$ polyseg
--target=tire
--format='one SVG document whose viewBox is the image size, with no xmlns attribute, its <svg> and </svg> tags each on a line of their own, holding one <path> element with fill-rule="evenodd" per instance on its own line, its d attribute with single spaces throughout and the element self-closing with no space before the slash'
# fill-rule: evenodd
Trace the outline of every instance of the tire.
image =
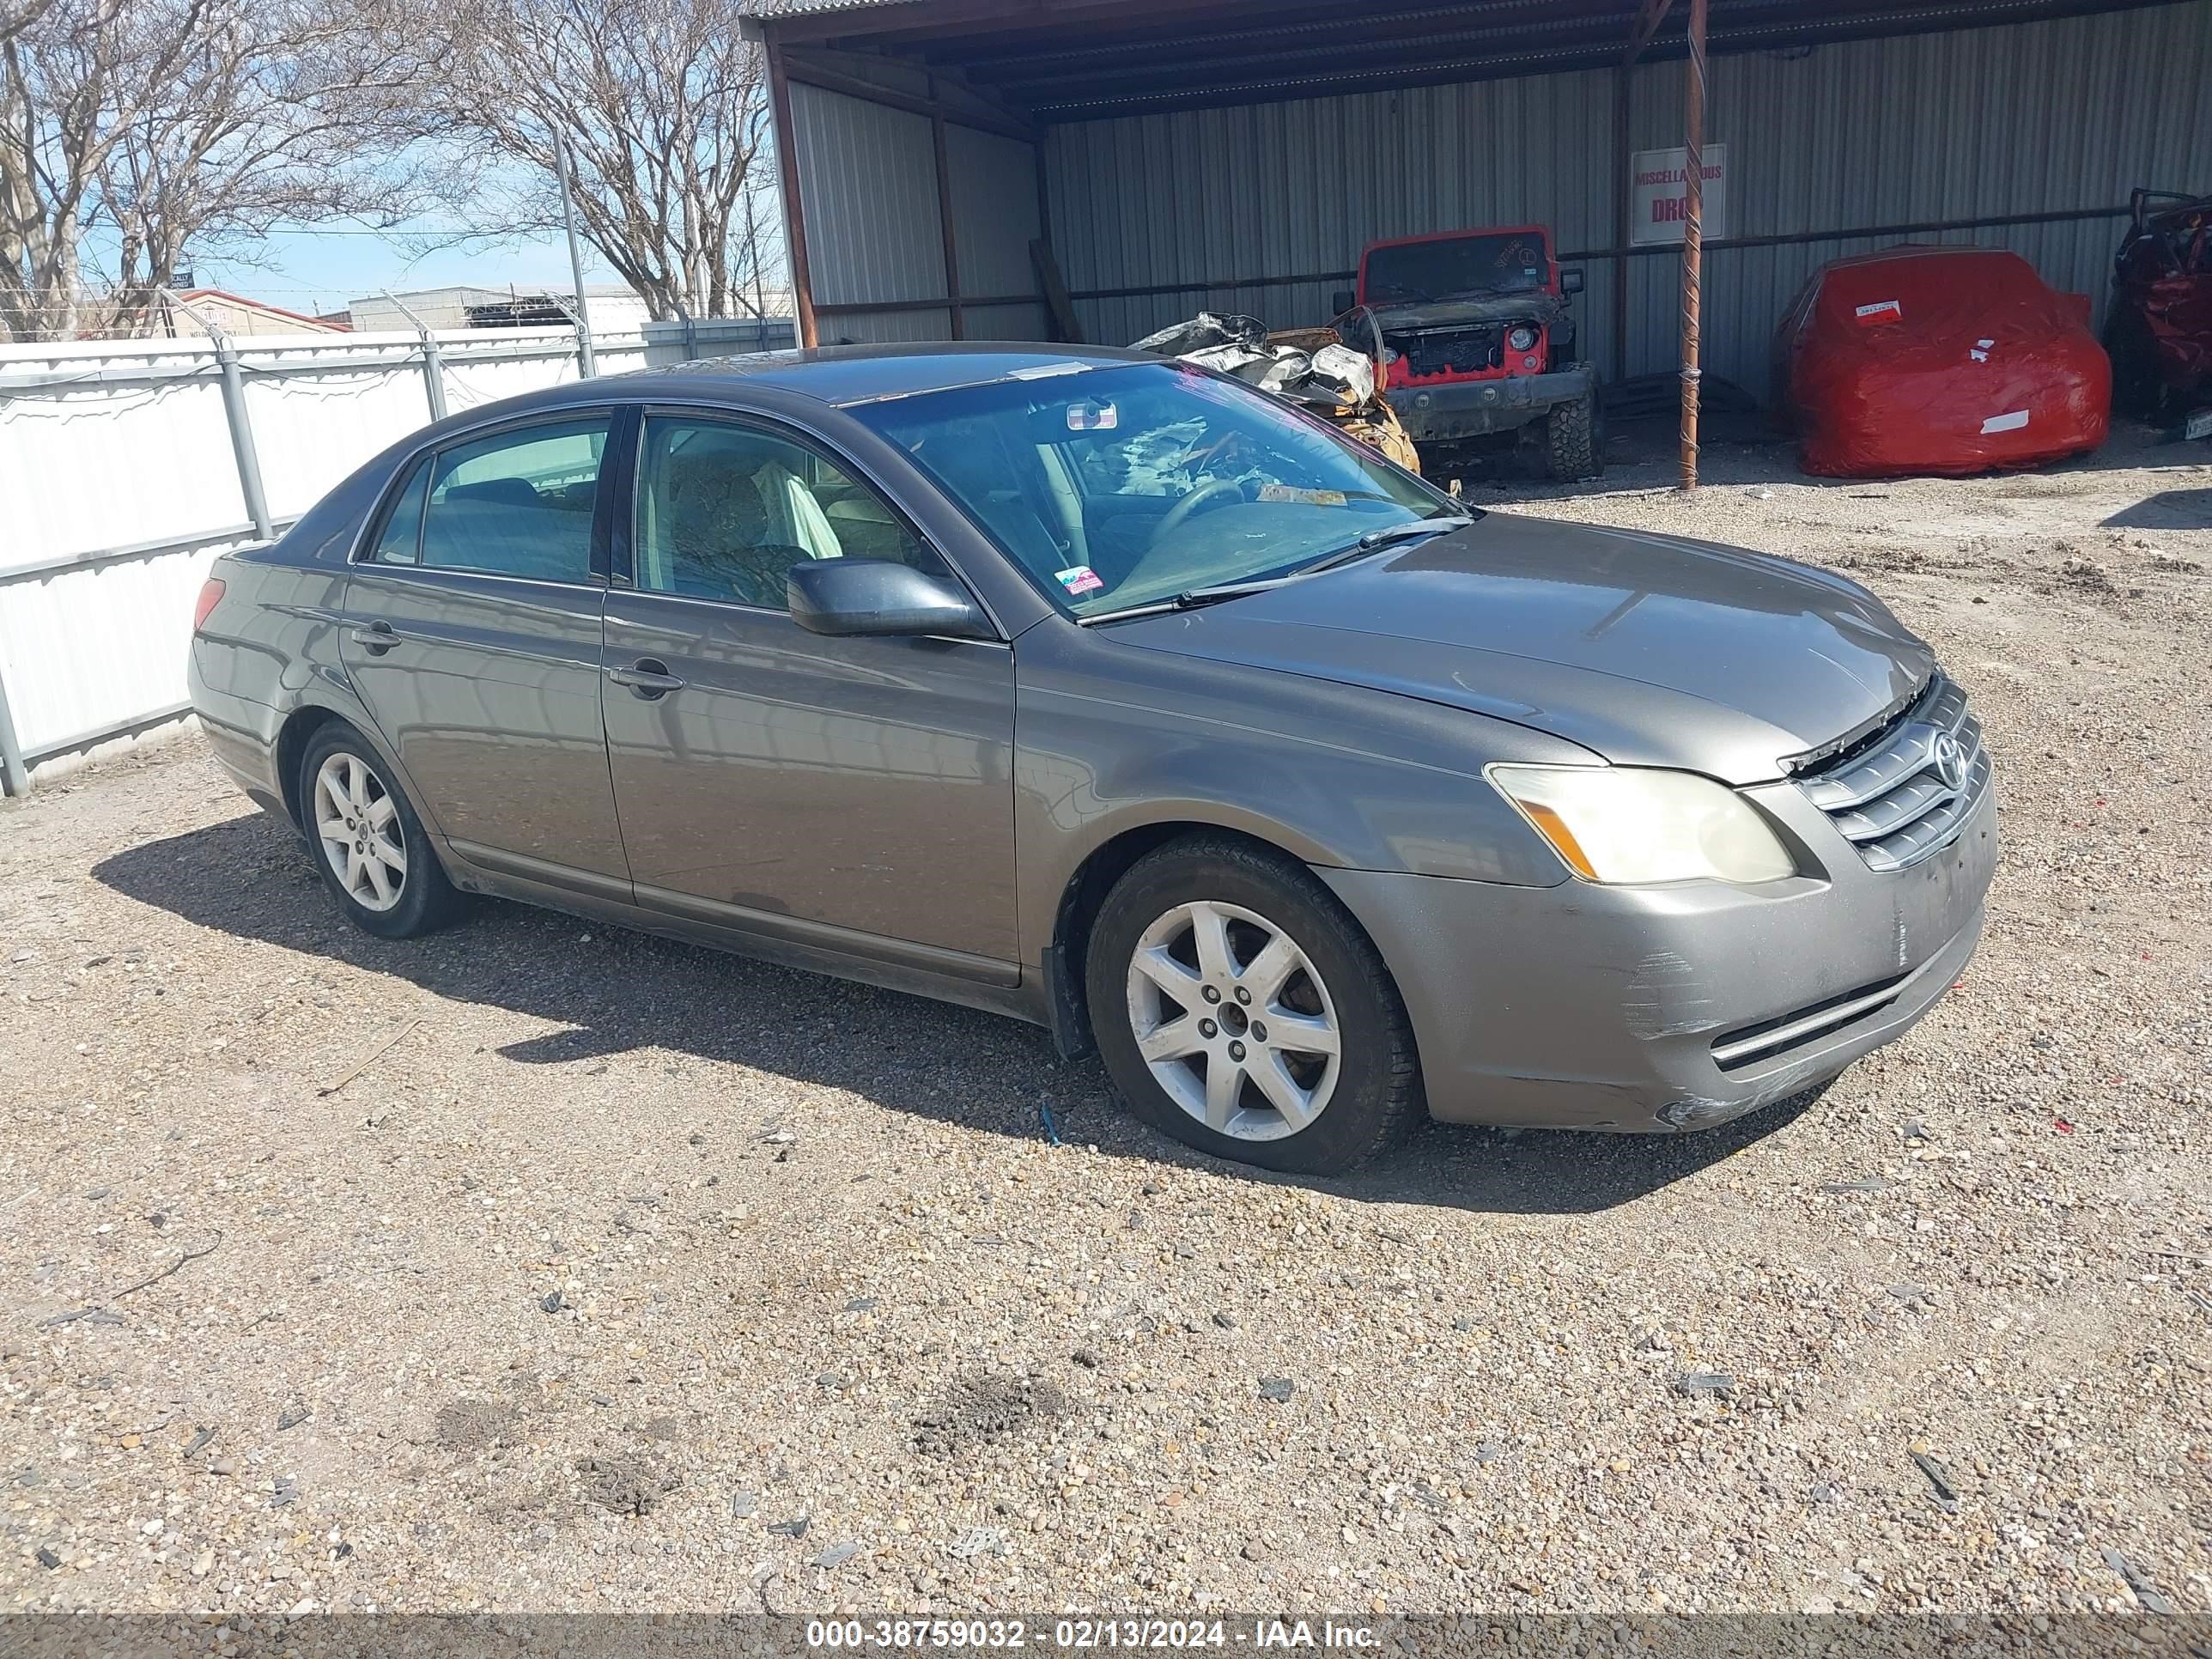
<svg viewBox="0 0 2212 1659">
<path fill-rule="evenodd" d="M 1602 475 L 1602 427 L 1597 390 L 1594 383 L 1580 398 L 1554 406 L 1547 416 L 1545 438 L 1547 476 L 1555 482 L 1570 482 L 1595 478 Z"/>
<path fill-rule="evenodd" d="M 444 872 L 416 813 L 376 750 L 350 725 L 334 720 L 315 734 L 301 760 L 297 792 L 304 834 L 323 882 L 352 923 L 368 933 L 387 939 L 416 937 L 445 927 L 459 915 L 463 899 Z"/>
<path fill-rule="evenodd" d="M 1109 1079 L 1134 1115 L 1153 1127 L 1210 1155 L 1296 1174 L 1331 1175 L 1348 1170 L 1400 1141 L 1426 1113 L 1411 1024 L 1384 962 L 1352 916 L 1324 886 L 1297 862 L 1230 836 L 1196 836 L 1174 842 L 1137 861 L 1109 892 L 1093 922 L 1085 966 L 1091 1021 Z M 1211 917 L 1222 923 L 1216 945 L 1200 945 L 1200 928 L 1212 933 Z"/>
</svg>

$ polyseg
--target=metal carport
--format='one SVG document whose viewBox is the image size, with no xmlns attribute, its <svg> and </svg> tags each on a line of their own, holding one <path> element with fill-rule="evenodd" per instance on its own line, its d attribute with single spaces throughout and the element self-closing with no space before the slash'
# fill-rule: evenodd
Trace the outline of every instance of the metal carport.
<svg viewBox="0 0 2212 1659">
<path fill-rule="evenodd" d="M 1704 366 L 1763 397 L 1771 332 L 1794 290 L 1820 263 L 1907 238 L 2010 246 L 2057 286 L 2102 296 L 2130 187 L 2212 187 L 2212 0 L 1492 0 L 1355 6 L 1299 0 L 752 0 L 749 25 L 767 44 L 800 331 L 808 341 L 1054 337 L 1123 343 L 1204 306 L 1253 312 L 1280 326 L 1324 319 L 1368 240 L 1488 223 L 1549 223 L 1564 260 L 1587 272 L 1578 323 L 1583 353 L 1612 378 L 1672 370 L 1680 360 L 1682 250 L 1630 240 L 1630 155 L 1683 143 L 1691 24 L 1706 12 L 1705 141 L 1728 147 L 1729 219 L 1704 241 Z"/>
</svg>

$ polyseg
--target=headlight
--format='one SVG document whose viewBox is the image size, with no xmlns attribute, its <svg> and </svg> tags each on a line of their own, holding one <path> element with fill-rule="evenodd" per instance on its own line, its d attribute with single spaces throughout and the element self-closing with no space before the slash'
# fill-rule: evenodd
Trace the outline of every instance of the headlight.
<svg viewBox="0 0 2212 1659">
<path fill-rule="evenodd" d="M 1611 884 L 1662 883 L 1701 878 L 1745 884 L 1773 880 L 1794 873 L 1794 862 L 1760 815 L 1731 789 L 1695 774 L 1647 769 L 1495 765 L 1486 775 L 1577 875 L 1587 880 Z"/>
<path fill-rule="evenodd" d="M 1533 348 L 1537 339 L 1537 331 L 1532 327 L 1524 325 L 1513 326 L 1510 331 L 1507 337 L 1508 343 L 1511 349 L 1524 352 Z"/>
</svg>

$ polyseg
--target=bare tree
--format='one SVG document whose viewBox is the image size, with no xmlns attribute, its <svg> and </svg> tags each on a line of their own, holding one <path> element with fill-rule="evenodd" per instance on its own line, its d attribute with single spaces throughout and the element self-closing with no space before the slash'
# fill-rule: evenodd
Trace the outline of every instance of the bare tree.
<svg viewBox="0 0 2212 1659">
<path fill-rule="evenodd" d="M 47 9 L 49 0 L 0 0 L 0 45 L 3 45 L 21 33 Z"/>
<path fill-rule="evenodd" d="M 450 24 L 455 40 L 444 70 L 458 117 L 507 164 L 487 172 L 488 194 L 510 191 L 504 226 L 538 228 L 559 222 L 554 134 L 564 138 L 575 165 L 579 228 L 659 319 L 759 313 L 781 259 L 775 216 L 761 200 L 775 181 L 762 52 L 741 38 L 735 0 L 466 0 Z"/>
<path fill-rule="evenodd" d="M 155 313 L 149 296 L 175 278 L 185 253 L 252 248 L 276 225 L 349 216 L 374 226 L 393 224 L 414 209 L 417 172 L 404 160 L 404 146 L 429 124 L 426 60 L 381 0 L 53 0 L 0 44 L 0 337 L 39 338 L 144 330 Z"/>
</svg>

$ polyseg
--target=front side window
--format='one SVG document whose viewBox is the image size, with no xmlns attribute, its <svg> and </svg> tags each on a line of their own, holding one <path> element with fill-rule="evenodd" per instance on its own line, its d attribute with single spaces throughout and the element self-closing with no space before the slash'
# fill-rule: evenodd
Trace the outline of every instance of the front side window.
<svg viewBox="0 0 2212 1659">
<path fill-rule="evenodd" d="M 908 453 L 1048 596 L 1079 617 L 1164 599 L 1198 587 L 1281 574 L 1355 544 L 1367 532 L 1457 510 L 1449 498 L 1274 397 L 1177 363 L 1140 364 L 997 382 L 889 400 L 852 411 Z"/>
<path fill-rule="evenodd" d="M 442 451 L 420 472 L 394 513 L 395 526 L 412 497 L 422 498 L 419 561 L 422 567 L 572 582 L 590 581 L 593 514 L 610 420 L 603 416 L 501 434 Z M 377 555 L 379 562 L 404 562 L 404 548 L 391 549 L 392 532 L 389 527 Z"/>
<path fill-rule="evenodd" d="M 646 421 L 638 489 L 635 581 L 644 591 L 723 600 L 778 611 L 787 607 L 787 578 L 793 566 L 807 561 L 851 556 L 896 561 L 945 577 L 951 571 L 881 497 L 821 453 L 767 431 L 732 422 L 650 416 Z"/>
</svg>

